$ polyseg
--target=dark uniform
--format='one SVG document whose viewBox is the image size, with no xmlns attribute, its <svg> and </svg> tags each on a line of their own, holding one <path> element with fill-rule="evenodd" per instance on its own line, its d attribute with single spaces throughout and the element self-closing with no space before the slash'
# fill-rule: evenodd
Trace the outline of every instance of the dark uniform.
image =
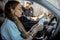
<svg viewBox="0 0 60 40">
<path fill-rule="evenodd" d="M 34 22 L 27 19 L 27 18 L 23 16 L 20 18 L 20 19 L 23 25 L 27 31 L 29 31 L 33 25 L 37 23 L 38 22 Z M 23 7 L 22 6 L 23 12 L 23 14 L 22 15 L 33 17 L 33 8 L 32 7 L 28 10 L 27 10 Z"/>
</svg>

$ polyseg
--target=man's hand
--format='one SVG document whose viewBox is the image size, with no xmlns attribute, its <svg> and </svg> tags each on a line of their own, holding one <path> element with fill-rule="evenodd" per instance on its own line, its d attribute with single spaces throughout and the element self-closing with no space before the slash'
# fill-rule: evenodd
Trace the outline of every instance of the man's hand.
<svg viewBox="0 0 60 40">
<path fill-rule="evenodd" d="M 34 21 L 38 21 L 40 19 L 37 17 L 27 17 L 28 20 Z"/>
<path fill-rule="evenodd" d="M 38 21 L 40 19 L 37 17 L 31 17 L 31 21 Z"/>
</svg>

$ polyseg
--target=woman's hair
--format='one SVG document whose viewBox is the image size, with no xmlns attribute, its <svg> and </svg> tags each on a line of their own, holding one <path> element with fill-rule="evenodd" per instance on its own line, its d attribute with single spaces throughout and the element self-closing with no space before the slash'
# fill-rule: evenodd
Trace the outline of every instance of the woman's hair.
<svg viewBox="0 0 60 40">
<path fill-rule="evenodd" d="M 18 18 L 19 17 L 17 17 L 11 13 L 11 7 L 13 9 L 17 8 L 15 7 L 20 3 L 17 1 L 8 1 L 5 6 L 5 15 L 6 15 L 8 19 L 12 20 L 17 26 L 17 27 L 22 34 L 25 34 L 24 36 L 26 36 L 26 32 L 26 31 Z"/>
<path fill-rule="evenodd" d="M 5 16 L 8 18 L 12 20 L 12 18 L 11 7 L 13 9 L 17 8 L 15 7 L 20 3 L 17 1 L 8 1 L 5 6 Z"/>
</svg>

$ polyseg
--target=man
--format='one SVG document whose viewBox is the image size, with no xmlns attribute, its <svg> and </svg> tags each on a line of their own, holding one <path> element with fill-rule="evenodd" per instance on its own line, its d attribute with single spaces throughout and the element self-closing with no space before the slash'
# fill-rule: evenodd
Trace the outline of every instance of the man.
<svg viewBox="0 0 60 40">
<path fill-rule="evenodd" d="M 29 1 L 26 1 L 24 6 L 26 7 L 22 7 L 23 11 L 23 15 L 32 17 L 33 15 L 33 10 L 32 5 L 33 3 Z"/>
<path fill-rule="evenodd" d="M 36 21 L 37 21 L 37 17 L 34 17 L 33 14 L 33 10 L 32 5 L 33 3 L 29 1 L 23 1 L 26 2 L 24 6 L 25 7 L 22 7 L 23 12 L 22 16 L 23 15 L 21 18 L 21 21 L 24 26 L 25 27 L 27 31 L 29 31 L 33 25 L 37 23 L 38 22 L 33 22 Z"/>
</svg>

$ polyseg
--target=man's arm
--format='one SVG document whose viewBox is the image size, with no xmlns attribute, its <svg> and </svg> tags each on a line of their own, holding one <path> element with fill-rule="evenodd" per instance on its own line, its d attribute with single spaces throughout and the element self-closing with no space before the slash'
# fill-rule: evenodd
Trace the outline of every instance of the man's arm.
<svg viewBox="0 0 60 40">
<path fill-rule="evenodd" d="M 44 14 L 41 15 L 37 17 L 27 17 L 28 20 L 34 21 L 38 21 L 44 17 Z"/>
<path fill-rule="evenodd" d="M 27 17 L 28 20 L 34 21 L 38 21 L 40 19 L 37 17 Z"/>
</svg>

